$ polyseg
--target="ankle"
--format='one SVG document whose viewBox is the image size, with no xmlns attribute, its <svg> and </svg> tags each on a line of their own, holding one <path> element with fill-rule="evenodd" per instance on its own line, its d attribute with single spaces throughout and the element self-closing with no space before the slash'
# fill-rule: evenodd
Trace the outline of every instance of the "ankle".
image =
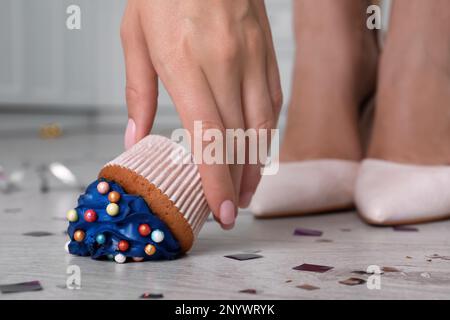
<svg viewBox="0 0 450 320">
<path fill-rule="evenodd" d="M 335 88 L 338 92 L 347 93 L 361 100 L 373 92 L 376 83 L 378 63 L 378 49 L 375 37 L 373 33 L 363 34 L 359 31 L 352 35 L 344 34 L 342 37 L 337 34 L 328 35 L 323 37 L 317 35 L 313 38 L 309 35 L 297 39 L 297 48 L 295 54 L 294 77 L 293 88 L 303 85 L 297 79 L 313 77 L 312 78 L 320 81 L 319 85 L 327 88 L 327 81 L 330 82 L 328 86 Z M 319 65 L 322 71 L 317 69 Z"/>
<path fill-rule="evenodd" d="M 387 44 L 381 61 L 380 76 L 377 98 L 377 108 L 373 133 L 368 155 L 369 157 L 382 159 L 396 162 L 429 165 L 450 164 L 450 147 L 448 143 L 450 136 L 450 116 L 448 106 L 450 99 L 450 53 L 445 62 L 439 58 L 442 53 L 430 54 L 426 50 L 434 51 L 434 48 L 426 48 L 420 51 L 417 43 L 409 43 L 403 47 L 393 42 Z"/>
</svg>

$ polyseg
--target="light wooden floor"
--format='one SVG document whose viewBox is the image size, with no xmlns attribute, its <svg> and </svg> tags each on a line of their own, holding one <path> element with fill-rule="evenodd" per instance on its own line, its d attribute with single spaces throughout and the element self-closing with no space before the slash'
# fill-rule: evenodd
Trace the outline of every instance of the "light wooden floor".
<svg viewBox="0 0 450 320">
<path fill-rule="evenodd" d="M 165 299 L 345 299 L 420 299 L 450 298 L 450 261 L 441 259 L 430 260 L 426 257 L 435 254 L 450 256 L 450 221 L 421 225 L 418 232 L 401 232 L 386 228 L 377 228 L 366 225 L 352 212 L 273 220 L 256 220 L 247 212 L 241 212 L 234 231 L 224 232 L 213 222 L 207 222 L 191 252 L 185 258 L 170 262 L 117 264 L 110 262 L 101 262 L 66 254 L 63 247 L 66 240 L 64 214 L 75 202 L 79 192 L 61 187 L 53 180 L 54 190 L 46 194 L 39 193 L 37 175 L 31 170 L 27 175 L 27 185 L 20 191 L 5 195 L 0 193 L 0 284 L 36 280 L 40 280 L 45 290 L 37 292 L 10 294 L 0 294 L 0 299 L 90 299 L 103 298 L 136 299 L 144 292 L 163 293 Z M 121 136 L 117 134 L 92 135 L 81 134 L 47 142 L 36 138 L 0 138 L 0 165 L 9 171 L 19 166 L 21 162 L 29 162 L 32 168 L 52 160 L 61 161 L 71 168 L 85 184 L 91 181 L 102 164 L 121 151 Z M 367 279 L 366 275 L 351 274 L 356 270 L 364 270 L 370 265 L 398 268 L 401 272 L 391 272 L 381 275 L 381 290 L 369 290 L 366 285 L 346 286 L 338 282 L 353 276 Z M 68 265 L 78 265 L 81 270 L 81 290 L 64 289 Z M 322 274 L 293 270 L 292 268 L 304 263 L 334 266 L 332 270 Z M 259 250 L 263 258 L 245 261 L 228 260 L 224 255 Z M 324 232 L 321 238 L 292 236 L 296 227 L 318 229 Z M 29 237 L 21 234 L 30 231 L 49 231 L 54 235 L 43 237 Z M 295 286 L 307 283 L 321 288 L 313 291 L 302 290 Z M 242 289 L 257 289 L 257 295 L 238 293 Z M 329 239 L 333 242 L 318 242 L 317 239 Z"/>
</svg>

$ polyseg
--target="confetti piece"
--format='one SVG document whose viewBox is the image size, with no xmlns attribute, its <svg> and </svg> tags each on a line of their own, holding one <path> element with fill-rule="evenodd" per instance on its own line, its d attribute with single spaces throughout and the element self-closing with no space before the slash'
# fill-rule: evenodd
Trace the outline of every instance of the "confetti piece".
<svg viewBox="0 0 450 320">
<path fill-rule="evenodd" d="M 6 293 L 16 293 L 21 292 L 38 291 L 43 290 L 43 289 L 39 281 L 31 281 L 29 282 L 16 283 L 12 284 L 0 285 L 0 291 L 5 294 Z"/>
<path fill-rule="evenodd" d="M 57 179 L 64 184 L 73 187 L 81 189 L 81 186 L 78 182 L 77 178 L 73 172 L 66 166 L 64 164 L 57 162 L 53 162 L 48 165 L 47 170 Z"/>
<path fill-rule="evenodd" d="M 23 233 L 24 236 L 41 237 L 48 236 L 50 236 L 54 234 L 49 232 L 43 231 L 35 231 L 31 232 Z"/>
<path fill-rule="evenodd" d="M 385 273 L 394 272 L 399 272 L 401 271 L 396 268 L 392 267 L 382 267 L 382 271 L 387 272 Z"/>
<path fill-rule="evenodd" d="M 321 288 L 308 284 L 302 284 L 304 285 L 299 285 L 295 287 L 305 290 L 310 291 L 316 290 Z"/>
<path fill-rule="evenodd" d="M 450 260 L 450 256 L 443 256 L 436 254 L 434 254 L 430 256 L 427 256 L 427 258 L 431 259 L 435 259 Z"/>
<path fill-rule="evenodd" d="M 315 240 L 315 242 L 322 243 L 332 243 L 333 241 L 334 240 L 326 239 L 319 239 Z"/>
<path fill-rule="evenodd" d="M 369 274 L 365 271 L 361 270 L 357 270 L 350 272 L 352 273 L 361 275 L 365 275 Z"/>
<path fill-rule="evenodd" d="M 340 284 L 342 284 L 350 286 L 360 285 L 365 283 L 366 281 L 362 279 L 353 277 L 352 277 L 342 281 L 339 281 Z"/>
<path fill-rule="evenodd" d="M 424 272 L 420 274 L 422 277 L 427 278 L 431 278 L 431 277 L 430 273 L 426 272 Z"/>
<path fill-rule="evenodd" d="M 286 280 L 285 283 L 290 283 L 294 280 Z"/>
<path fill-rule="evenodd" d="M 293 268 L 294 270 L 305 271 L 313 272 L 322 273 L 329 271 L 329 270 L 333 269 L 333 267 L 320 265 L 308 264 L 303 264 Z"/>
<path fill-rule="evenodd" d="M 3 210 L 5 211 L 3 212 L 12 214 L 14 213 L 18 213 L 22 211 L 22 209 L 20 208 L 7 208 Z"/>
<path fill-rule="evenodd" d="M 164 295 L 160 293 L 143 293 L 140 297 L 140 298 L 145 299 L 160 299 L 164 297 Z"/>
<path fill-rule="evenodd" d="M 296 236 L 322 236 L 323 232 L 318 230 L 309 229 L 303 228 L 296 228 L 294 231 L 293 235 Z"/>
<path fill-rule="evenodd" d="M 404 258 L 408 259 L 412 259 L 412 257 L 411 256 L 407 256 Z"/>
<path fill-rule="evenodd" d="M 243 289 L 245 290 L 240 290 L 239 293 L 255 294 L 257 294 L 257 291 L 254 289 Z"/>
<path fill-rule="evenodd" d="M 400 231 L 413 232 L 417 232 L 419 231 L 418 228 L 409 226 L 394 226 L 393 229 L 395 231 Z"/>
<path fill-rule="evenodd" d="M 40 138 L 45 139 L 52 139 L 57 138 L 61 136 L 63 132 L 61 126 L 57 123 L 50 123 L 42 126 L 39 130 L 39 134 Z"/>
<path fill-rule="evenodd" d="M 241 261 L 245 260 L 249 260 L 253 259 L 262 258 L 263 256 L 258 254 L 248 253 L 243 253 L 241 254 L 236 254 L 224 256 L 224 257 L 232 259 Z"/>
<path fill-rule="evenodd" d="M 370 272 L 372 273 L 362 270 L 354 270 L 356 271 L 352 271 L 351 273 L 361 275 L 367 275 L 380 274 L 384 274 L 384 272 L 377 273 L 375 272 Z"/>
</svg>

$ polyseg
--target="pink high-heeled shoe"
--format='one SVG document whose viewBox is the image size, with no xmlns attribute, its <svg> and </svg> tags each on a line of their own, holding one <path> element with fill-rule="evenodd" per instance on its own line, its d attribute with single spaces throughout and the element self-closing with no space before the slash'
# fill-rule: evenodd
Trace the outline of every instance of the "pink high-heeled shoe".
<svg viewBox="0 0 450 320">
<path fill-rule="evenodd" d="M 373 224 L 386 225 L 415 224 L 450 217 L 450 166 L 433 166 L 402 164 L 383 160 L 367 159 L 362 162 L 355 187 L 355 203 L 359 213 L 366 222 Z"/>
<path fill-rule="evenodd" d="M 280 163 L 278 174 L 263 176 L 250 205 L 250 209 L 257 218 L 264 218 L 305 214 L 353 208 L 353 193 L 358 170 L 359 162 L 333 159 L 323 159 L 305 161 Z"/>
</svg>

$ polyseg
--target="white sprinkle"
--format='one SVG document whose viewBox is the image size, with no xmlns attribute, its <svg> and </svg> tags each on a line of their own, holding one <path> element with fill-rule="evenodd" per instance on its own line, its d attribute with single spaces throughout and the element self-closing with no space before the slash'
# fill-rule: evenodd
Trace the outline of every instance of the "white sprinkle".
<svg viewBox="0 0 450 320">
<path fill-rule="evenodd" d="M 122 254 L 118 253 L 120 254 L 115 255 L 114 259 L 117 263 L 121 264 L 125 262 L 126 261 L 126 257 Z"/>
</svg>

